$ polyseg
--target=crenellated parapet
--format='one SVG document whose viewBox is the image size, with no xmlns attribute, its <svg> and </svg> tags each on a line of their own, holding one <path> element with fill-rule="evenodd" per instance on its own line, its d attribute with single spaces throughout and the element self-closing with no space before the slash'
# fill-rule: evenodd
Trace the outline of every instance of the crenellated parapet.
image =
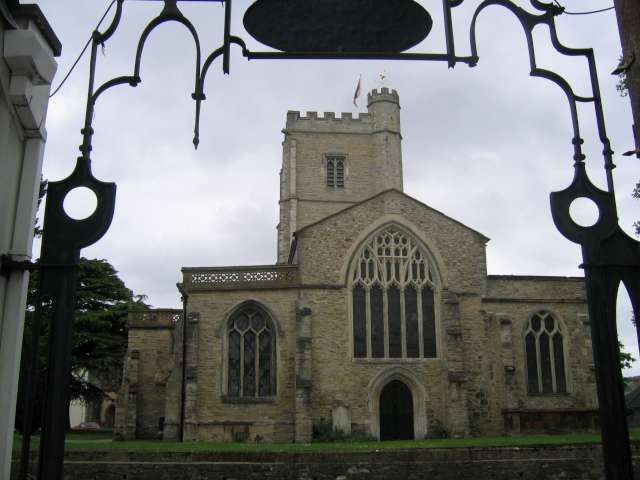
<svg viewBox="0 0 640 480">
<path fill-rule="evenodd" d="M 373 121 L 372 117 L 370 113 L 360 113 L 355 116 L 350 112 L 344 112 L 337 114 L 334 112 L 326 112 L 318 114 L 316 111 L 308 111 L 304 116 L 298 111 L 288 111 L 284 133 L 299 132 L 311 132 L 315 133 L 320 132 L 334 133 L 338 132 L 349 133 L 370 133 L 372 129 Z"/>
<path fill-rule="evenodd" d="M 351 112 L 342 112 L 337 117 L 335 112 L 321 112 L 319 116 L 317 111 L 307 111 L 305 115 L 301 115 L 301 111 L 287 111 L 287 126 L 289 126 L 289 122 L 304 121 L 326 121 L 349 122 L 362 122 L 366 123 L 371 121 L 371 116 L 367 113 L 359 112 L 355 118 Z"/>
<path fill-rule="evenodd" d="M 390 89 L 386 87 L 382 87 L 381 89 L 374 89 L 368 93 L 367 97 L 367 101 L 368 105 L 375 102 L 380 101 L 388 101 L 399 105 L 399 95 L 395 89 Z"/>
</svg>

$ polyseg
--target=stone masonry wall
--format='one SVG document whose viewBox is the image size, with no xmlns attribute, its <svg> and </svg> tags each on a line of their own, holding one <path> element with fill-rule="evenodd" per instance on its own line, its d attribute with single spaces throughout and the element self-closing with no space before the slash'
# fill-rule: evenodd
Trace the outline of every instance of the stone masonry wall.
<svg viewBox="0 0 640 480">
<path fill-rule="evenodd" d="M 241 435 L 253 441 L 292 442 L 294 437 L 294 413 L 296 334 L 296 290 L 248 290 L 211 292 L 201 291 L 189 293 L 187 316 L 198 314 L 198 357 L 194 380 L 197 386 L 197 396 L 194 407 L 195 417 L 190 420 L 194 423 L 193 440 L 222 441 L 231 441 L 235 435 Z M 278 330 L 276 341 L 277 363 L 276 395 L 271 399 L 255 401 L 225 398 L 224 393 L 223 376 L 226 365 L 225 357 L 226 329 L 225 322 L 234 309 L 248 300 L 257 302 L 271 314 Z"/>
<path fill-rule="evenodd" d="M 332 411 L 339 406 L 345 406 L 350 413 L 353 430 L 374 435 L 377 431 L 377 398 L 371 398 L 375 383 L 387 374 L 413 380 L 424 389 L 424 399 L 415 406 L 425 410 L 413 412 L 426 424 L 424 435 L 430 436 L 437 426 L 443 426 L 458 436 L 469 435 L 465 360 L 460 327 L 474 325 L 480 317 L 480 295 L 476 292 L 483 292 L 486 272 L 484 247 L 485 237 L 393 189 L 383 193 L 362 204 L 350 208 L 300 232 L 298 251 L 302 283 L 319 287 L 305 289 L 302 294 L 305 302 L 313 312 L 313 417 L 316 422 L 322 418 L 331 419 Z M 389 222 L 394 222 L 408 229 L 431 248 L 442 279 L 443 291 L 451 287 L 455 305 L 447 318 L 442 296 L 437 307 L 439 321 L 436 326 L 438 357 L 431 359 L 354 359 L 351 350 L 350 298 L 345 279 L 349 264 L 360 244 L 376 230 Z M 459 298 L 455 293 L 466 294 Z"/>
<path fill-rule="evenodd" d="M 124 400 L 118 404 L 116 435 L 125 439 L 137 438 L 144 439 L 154 439 L 160 436 L 160 419 L 165 417 L 165 388 L 167 379 L 173 365 L 173 328 L 180 310 L 157 310 L 149 312 L 131 312 L 128 317 L 129 332 L 127 362 L 120 397 Z M 126 372 L 132 365 L 132 361 L 135 365 L 135 378 Z M 126 426 L 135 418 L 135 434 L 132 430 L 132 425 Z"/>
<path fill-rule="evenodd" d="M 372 360 L 352 358 L 351 347 L 351 329 L 348 317 L 349 306 L 347 288 L 326 290 L 305 290 L 304 295 L 305 304 L 313 311 L 313 387 L 312 391 L 313 409 L 313 419 L 316 423 L 321 419 L 332 420 L 332 410 L 339 406 L 345 406 L 350 412 L 353 431 L 370 435 L 377 430 L 378 426 L 371 423 L 377 414 L 374 407 L 376 399 L 370 397 L 370 386 L 380 374 L 386 371 L 403 373 L 412 378 L 415 378 L 426 387 L 425 411 L 413 413 L 425 417 L 427 423 L 426 434 L 430 435 L 430 426 L 436 419 L 444 423 L 444 415 L 448 399 L 445 386 L 446 372 L 446 362 L 441 358 L 407 360 L 403 361 L 380 359 Z"/>
<path fill-rule="evenodd" d="M 396 190 L 389 190 L 355 206 L 299 232 L 298 251 L 302 282 L 310 284 L 343 284 L 351 257 L 363 241 L 378 228 L 394 222 L 409 229 L 432 250 L 437 266 L 440 270 L 443 288 L 452 288 L 456 293 L 471 292 L 484 292 L 486 279 L 486 260 L 485 249 L 486 237 Z"/>
<path fill-rule="evenodd" d="M 477 419 L 477 429 L 490 430 L 489 424 L 500 425 L 503 416 L 510 411 L 556 411 L 571 410 L 591 416 L 597 408 L 596 391 L 584 282 L 582 278 L 542 277 L 506 277 L 490 276 L 489 280 L 488 295 L 482 302 L 485 327 L 485 334 L 478 337 L 467 336 L 469 352 L 485 352 L 478 355 L 485 355 L 491 351 L 491 358 L 483 359 L 493 373 L 492 396 L 500 401 L 499 409 Z M 524 331 L 531 315 L 540 311 L 550 312 L 561 324 L 564 343 L 565 370 L 567 379 L 567 394 L 528 394 L 527 389 L 524 338 Z M 487 390 L 489 382 L 475 382 L 473 388 L 477 391 Z M 480 412 L 487 412 L 487 408 L 477 405 L 471 409 Z M 469 365 L 478 365 L 478 359 Z"/>
<path fill-rule="evenodd" d="M 555 445 L 523 447 L 384 450 L 344 453 L 326 452 L 278 453 L 268 452 L 161 452 L 67 452 L 65 467 L 65 480 L 84 480 L 88 478 L 99 480 L 127 479 L 132 480 L 188 480 L 196 478 L 206 480 L 384 480 L 392 479 L 424 480 L 437 478 L 441 480 L 576 480 L 599 480 L 603 478 L 602 452 L 599 445 Z M 640 480 L 640 455 L 638 443 L 634 443 L 631 448 L 636 480 Z M 13 460 L 13 473 L 17 476 L 18 460 Z"/>
<path fill-rule="evenodd" d="M 352 204 L 361 201 L 389 188 L 403 190 L 399 99 L 397 93 L 384 88 L 380 91 L 374 90 L 368 96 L 368 113 L 355 118 L 344 112 L 340 118 L 329 112 L 319 117 L 316 112 L 307 112 L 307 116 L 301 116 L 299 112 L 288 112 L 283 141 L 283 160 L 280 182 L 280 213 L 278 229 L 278 262 L 283 263 L 287 259 L 292 233 Z M 327 187 L 325 168 L 327 154 L 345 156 L 344 188 Z"/>
<path fill-rule="evenodd" d="M 302 283 L 326 288 L 306 289 L 303 295 L 313 313 L 314 349 L 313 419 L 328 418 L 337 404 L 349 407 L 354 428 L 370 432 L 375 431 L 372 400 L 368 397 L 371 383 L 378 374 L 394 367 L 408 368 L 426 389 L 425 415 L 428 428 L 438 422 L 455 435 L 487 435 L 504 433 L 505 410 L 593 410 L 595 397 L 584 291 L 582 280 L 553 277 L 489 277 L 487 282 L 484 251 L 486 238 L 439 213 L 395 191 L 390 191 L 327 219 L 300 232 L 298 250 Z M 351 353 L 350 298 L 344 280 L 350 260 L 361 242 L 387 220 L 407 226 L 432 249 L 443 283 L 437 330 L 439 354 L 437 359 L 413 360 L 354 360 Z M 530 315 L 540 309 L 553 312 L 564 325 L 568 394 L 528 396 L 526 390 L 522 331 Z"/>
</svg>

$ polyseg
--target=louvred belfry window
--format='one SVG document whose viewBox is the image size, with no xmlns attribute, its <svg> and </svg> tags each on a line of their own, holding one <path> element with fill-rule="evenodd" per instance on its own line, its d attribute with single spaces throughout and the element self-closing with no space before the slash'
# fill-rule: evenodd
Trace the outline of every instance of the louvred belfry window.
<svg viewBox="0 0 640 480">
<path fill-rule="evenodd" d="M 530 318 L 524 333 L 525 351 L 528 392 L 532 394 L 544 394 L 563 393 L 567 392 L 565 369 L 563 335 L 559 322 L 549 312 L 537 312 Z"/>
<path fill-rule="evenodd" d="M 436 345 L 436 318 L 435 299 L 437 288 L 433 267 L 425 251 L 412 236 L 395 227 L 388 227 L 367 241 L 352 265 L 351 287 L 353 332 L 353 354 L 355 358 L 432 358 L 437 356 Z"/>
<path fill-rule="evenodd" d="M 228 397 L 240 397 L 244 398 L 259 397 L 267 397 L 275 394 L 275 336 L 271 320 L 266 313 L 252 305 L 239 309 L 230 319 L 228 325 L 228 352 L 227 393 Z"/>
<path fill-rule="evenodd" d="M 341 155 L 331 155 L 326 157 L 326 186 L 334 188 L 344 188 L 345 184 L 345 157 Z"/>
</svg>

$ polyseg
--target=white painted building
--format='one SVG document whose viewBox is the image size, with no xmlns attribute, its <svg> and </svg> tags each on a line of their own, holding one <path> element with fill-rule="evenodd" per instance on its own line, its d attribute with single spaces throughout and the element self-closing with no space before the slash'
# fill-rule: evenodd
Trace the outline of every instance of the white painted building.
<svg viewBox="0 0 640 480">
<path fill-rule="evenodd" d="M 0 282 L 0 413 L 0 479 L 9 478 L 18 380 L 28 279 L 28 271 L 17 267 L 14 263 L 31 260 L 34 222 L 46 136 L 45 121 L 51 83 L 57 68 L 55 57 L 60 55 L 62 46 L 37 5 L 20 5 L 18 0 L 0 0 L 0 253 L 2 260 Z"/>
</svg>

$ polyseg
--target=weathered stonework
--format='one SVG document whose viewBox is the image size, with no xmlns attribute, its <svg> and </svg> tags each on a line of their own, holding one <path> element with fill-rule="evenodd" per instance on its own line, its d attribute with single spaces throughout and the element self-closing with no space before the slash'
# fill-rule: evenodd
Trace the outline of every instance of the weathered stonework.
<svg viewBox="0 0 640 480">
<path fill-rule="evenodd" d="M 201 451 L 197 452 L 161 452 L 93 451 L 65 452 L 65 480 L 84 480 L 88 478 L 96 480 L 130 479 L 141 480 L 312 480 L 384 480 L 401 478 L 408 480 L 428 480 L 436 478 L 440 480 L 598 480 L 602 479 L 603 466 L 601 446 L 588 444 L 569 445 L 474 448 L 385 449 L 372 451 L 344 452 L 240 452 Z M 633 443 L 631 447 L 635 472 L 640 468 L 639 444 Z M 19 462 L 15 456 L 12 467 L 16 479 Z M 635 479 L 640 479 L 636 472 Z"/>
<path fill-rule="evenodd" d="M 165 401 L 167 381 L 174 366 L 175 335 L 174 328 L 178 322 L 180 310 L 157 309 L 152 311 L 133 312 L 129 314 L 128 323 L 129 328 L 128 353 L 125 361 L 122 385 L 116 407 L 116 437 L 126 440 L 141 438 L 158 438 L 165 415 Z"/>
<path fill-rule="evenodd" d="M 184 268 L 180 290 L 185 300 L 186 318 L 168 322 L 168 311 L 130 315 L 129 352 L 118 412 L 118 434 L 124 438 L 156 436 L 162 419 L 164 439 L 225 441 L 310 442 L 313 426 L 322 420 L 345 432 L 380 437 L 387 414 L 381 397 L 389 384 L 401 384 L 409 392 L 412 409 L 405 422 L 414 438 L 442 435 L 460 436 L 594 428 L 597 409 L 584 284 L 581 278 L 487 275 L 485 248 L 488 238 L 403 193 L 398 93 L 384 89 L 368 96 L 368 113 L 359 117 L 288 113 L 284 134 L 277 264 L 269 266 Z M 391 354 L 390 293 L 381 300 L 383 331 L 384 355 L 356 353 L 355 271 L 362 271 L 361 255 L 381 232 L 397 232 L 420 252 L 428 271 L 428 288 L 419 295 L 432 295 L 433 333 L 426 332 L 429 303 L 421 303 L 410 317 L 410 297 L 398 301 L 401 355 Z M 542 312 L 561 335 L 552 347 L 553 374 L 545 373 L 550 367 L 541 360 L 537 379 L 528 374 L 525 337 L 533 317 Z M 232 336 L 236 317 L 248 307 L 260 311 L 268 326 L 265 347 Z M 327 187 L 326 155 L 340 155 L 345 161 L 344 186 Z M 366 319 L 366 347 L 371 353 L 374 304 L 370 301 L 358 315 Z M 419 355 L 409 355 L 409 321 L 418 322 Z M 382 253 L 381 267 L 391 276 L 391 253 Z M 257 381 L 268 363 L 266 384 Z M 433 342 L 433 353 L 426 355 L 426 341 Z M 542 392 L 533 394 L 532 381 Z M 364 298 L 373 298 L 369 285 Z M 259 395 L 256 385 L 267 390 Z"/>
</svg>

